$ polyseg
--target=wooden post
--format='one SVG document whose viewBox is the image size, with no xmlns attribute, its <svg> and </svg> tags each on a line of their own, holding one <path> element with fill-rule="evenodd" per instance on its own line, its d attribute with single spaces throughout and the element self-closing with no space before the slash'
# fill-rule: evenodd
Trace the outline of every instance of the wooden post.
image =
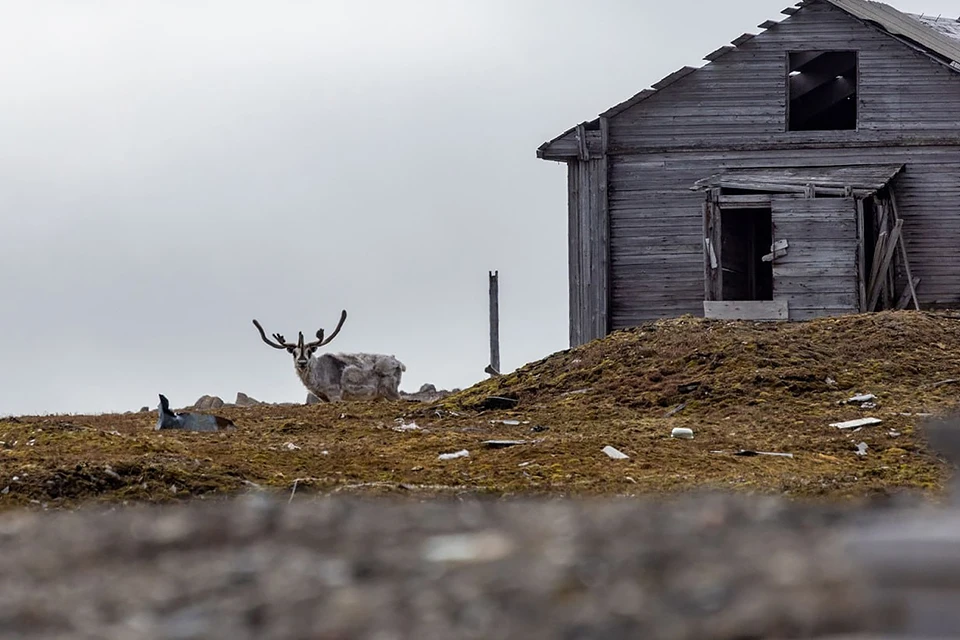
<svg viewBox="0 0 960 640">
<path fill-rule="evenodd" d="M 493 371 L 487 371 L 493 375 L 499 375 L 500 371 L 499 330 L 498 285 L 498 271 L 489 272 L 490 320 L 490 367 Z"/>
</svg>

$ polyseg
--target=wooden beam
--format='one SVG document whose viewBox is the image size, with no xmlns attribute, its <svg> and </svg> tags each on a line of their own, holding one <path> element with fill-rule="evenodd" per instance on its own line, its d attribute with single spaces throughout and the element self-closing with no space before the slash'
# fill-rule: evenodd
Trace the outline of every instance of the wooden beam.
<svg viewBox="0 0 960 640">
<path fill-rule="evenodd" d="M 903 222 L 902 220 L 897 220 L 891 233 L 884 247 L 884 251 L 877 279 L 871 292 L 868 302 L 868 308 L 872 311 L 878 300 L 883 287 L 883 281 L 890 266 L 895 253 L 900 235 Z"/>
<path fill-rule="evenodd" d="M 915 291 L 921 280 L 920 278 L 914 278 L 905 287 L 895 308 L 899 310 L 905 310 L 909 303 L 912 297 L 915 301 L 916 297 Z"/>
<path fill-rule="evenodd" d="M 765 30 L 771 28 L 779 24 L 779 22 L 771 20 L 766 20 L 757 27 Z"/>
<path fill-rule="evenodd" d="M 495 375 L 499 375 L 500 369 L 499 330 L 498 282 L 498 271 L 491 271 L 489 274 L 489 295 L 490 299 L 489 303 L 490 329 L 490 362 L 489 367 L 495 371 Z"/>
<path fill-rule="evenodd" d="M 867 287 L 867 298 L 868 302 L 875 287 L 884 251 L 884 246 L 888 235 L 886 231 L 881 231 L 877 237 L 873 257 L 871 271 Z M 872 305 L 868 305 L 863 311 L 869 312 L 874 310 Z"/>
<path fill-rule="evenodd" d="M 856 199 L 857 211 L 857 234 L 858 294 L 859 310 L 861 313 L 866 311 L 866 280 L 867 276 L 866 271 L 866 255 L 864 205 L 863 199 Z"/>
<path fill-rule="evenodd" d="M 904 271 L 908 284 L 908 289 L 910 290 L 915 309 L 920 311 L 920 308 L 915 289 L 916 285 L 912 276 L 904 240 L 901 233 L 900 242 L 901 257 L 904 267 Z M 895 220 L 901 220 L 893 187 L 891 185 L 888 190 L 890 200 L 891 208 Z"/>
<path fill-rule="evenodd" d="M 755 34 L 747 33 L 743 34 L 730 42 L 734 46 L 739 46 L 746 42 L 755 37 Z"/>
<path fill-rule="evenodd" d="M 785 320 L 789 319 L 788 300 L 773 300 L 771 301 L 704 301 L 704 317 L 713 319 L 769 321 Z"/>
<path fill-rule="evenodd" d="M 582 161 L 589 160 L 590 156 L 589 150 L 587 143 L 586 130 L 584 124 L 579 124 L 576 128 L 576 132 L 578 147 L 578 158 Z"/>
<path fill-rule="evenodd" d="M 606 156 L 609 145 L 609 121 L 607 117 L 599 116 L 600 135 L 601 154 Z"/>
</svg>

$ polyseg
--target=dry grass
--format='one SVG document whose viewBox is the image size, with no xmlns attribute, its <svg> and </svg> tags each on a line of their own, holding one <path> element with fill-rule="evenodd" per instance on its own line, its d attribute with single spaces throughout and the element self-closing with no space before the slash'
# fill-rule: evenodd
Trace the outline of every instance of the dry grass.
<svg viewBox="0 0 960 640">
<path fill-rule="evenodd" d="M 211 498 L 259 488 L 290 493 L 296 481 L 296 498 L 318 493 L 345 492 L 422 496 L 455 493 L 494 495 L 617 495 L 708 488 L 780 493 L 799 498 L 859 498 L 906 489 L 920 489 L 936 495 L 950 470 L 927 451 L 915 430 L 919 413 L 944 412 L 955 404 L 957 385 L 935 383 L 960 376 L 960 317 L 941 313 L 895 312 L 782 324 L 714 322 L 686 317 L 620 332 L 580 348 L 560 352 L 504 377 L 483 382 L 433 405 L 409 403 L 350 403 L 334 406 L 226 408 L 217 412 L 237 422 L 236 433 L 199 434 L 152 431 L 156 413 L 94 416 L 25 417 L 0 423 L 0 510 L 23 506 L 72 507 L 92 501 L 170 501 L 193 497 Z M 883 418 L 883 424 L 847 434 L 828 423 L 867 415 Z M 869 411 L 837 402 L 859 392 L 877 394 L 879 407 Z M 482 410 L 484 400 L 493 395 L 517 398 L 520 403 L 511 410 Z M 732 456 L 728 452 L 743 449 L 793 453 L 795 458 Z M 481 443 L 490 439 L 519 439 L 533 442 L 505 449 L 485 449 Z M 672 440 L 670 430 L 677 425 L 694 429 L 694 440 Z M 600 450 L 609 444 L 629 455 L 629 460 L 610 460 Z M 441 462 L 437 455 L 468 449 L 470 457 Z M 397 432 L 393 427 L 414 421 L 420 429 Z M 865 458 L 855 454 L 856 442 L 870 445 Z M 682 403 L 686 407 L 667 418 L 665 414 Z"/>
</svg>

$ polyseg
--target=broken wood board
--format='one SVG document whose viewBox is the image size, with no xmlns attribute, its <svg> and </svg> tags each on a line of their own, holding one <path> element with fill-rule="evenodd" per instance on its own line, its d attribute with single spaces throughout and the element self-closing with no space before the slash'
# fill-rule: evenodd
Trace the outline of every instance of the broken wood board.
<svg viewBox="0 0 960 640">
<path fill-rule="evenodd" d="M 835 427 L 842 430 L 853 429 L 868 426 L 873 426 L 882 423 L 881 419 L 870 417 L 841 422 L 833 423 L 830 424 L 831 427 Z"/>
<path fill-rule="evenodd" d="M 736 320 L 757 320 L 764 321 L 787 320 L 789 316 L 788 300 L 774 300 L 772 301 L 704 301 L 704 313 L 706 318 L 713 319 Z"/>
</svg>

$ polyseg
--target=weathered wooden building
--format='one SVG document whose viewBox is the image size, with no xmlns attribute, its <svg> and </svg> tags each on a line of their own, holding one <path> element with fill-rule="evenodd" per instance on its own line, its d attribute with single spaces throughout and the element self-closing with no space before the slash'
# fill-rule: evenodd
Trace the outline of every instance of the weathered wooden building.
<svg viewBox="0 0 960 640">
<path fill-rule="evenodd" d="M 927 308 L 960 305 L 960 18 L 916 16 L 868 0 L 807 0 L 784 10 L 785 20 L 761 23 L 758 35 L 746 34 L 706 56 L 705 66 L 679 70 L 594 119 L 574 127 L 538 148 L 538 157 L 568 164 L 570 341 L 573 346 L 647 320 L 684 314 L 730 317 L 799 319 L 896 307 Z"/>
</svg>

